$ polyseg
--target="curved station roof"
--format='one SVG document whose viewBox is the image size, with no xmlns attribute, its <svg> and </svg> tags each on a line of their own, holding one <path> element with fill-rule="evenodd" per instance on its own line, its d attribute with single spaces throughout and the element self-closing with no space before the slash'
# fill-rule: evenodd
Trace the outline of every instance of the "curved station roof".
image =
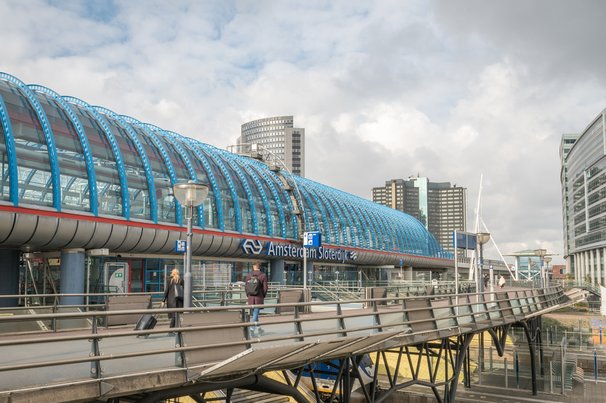
<svg viewBox="0 0 606 403">
<path fill-rule="evenodd" d="M 210 247 L 203 249 L 204 237 L 232 238 L 237 243 L 247 238 L 288 243 L 300 242 L 302 231 L 321 231 L 324 245 L 390 256 L 389 262 L 416 257 L 444 261 L 451 259 L 421 223 L 411 216 L 305 178 L 298 177 L 254 159 L 232 153 L 98 106 L 92 106 L 77 98 L 60 95 L 46 87 L 25 84 L 11 75 L 0 73 L 0 172 L 0 246 L 27 246 L 36 250 L 71 247 L 109 247 L 119 251 L 144 252 L 168 252 L 172 234 L 181 237 L 185 220 L 181 207 L 171 192 L 175 183 L 191 180 L 209 184 L 209 198 L 193 213 L 199 253 L 210 253 Z M 24 216 L 43 216 L 50 227 L 39 220 L 19 233 L 9 231 L 36 218 Z M 142 240 L 148 231 L 167 232 L 164 241 Z M 229 247 L 214 246 L 214 255 L 228 255 L 237 248 L 231 241 Z M 138 233 L 132 240 L 114 238 L 128 232 Z M 104 224 L 113 227 L 108 236 L 98 234 Z"/>
</svg>

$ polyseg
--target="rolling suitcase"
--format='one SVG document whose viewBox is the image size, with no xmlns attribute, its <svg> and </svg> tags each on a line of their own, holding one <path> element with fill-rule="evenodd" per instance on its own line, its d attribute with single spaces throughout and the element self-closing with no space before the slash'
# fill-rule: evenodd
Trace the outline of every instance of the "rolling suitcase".
<svg viewBox="0 0 606 403">
<path fill-rule="evenodd" d="M 150 314 L 145 314 L 141 316 L 136 325 L 135 330 L 150 330 L 154 328 L 157 322 L 157 320 L 155 316 Z"/>
</svg>

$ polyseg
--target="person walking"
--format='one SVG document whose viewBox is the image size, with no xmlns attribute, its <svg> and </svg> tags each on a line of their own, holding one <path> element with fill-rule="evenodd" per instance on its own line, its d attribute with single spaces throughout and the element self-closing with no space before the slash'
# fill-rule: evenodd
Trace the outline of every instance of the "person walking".
<svg viewBox="0 0 606 403">
<path fill-rule="evenodd" d="M 498 282 L 499 288 L 503 288 L 505 286 L 506 282 L 506 281 L 503 275 L 500 275 Z"/>
<path fill-rule="evenodd" d="M 256 261 L 253 265 L 253 271 L 248 273 L 245 280 L 245 290 L 246 292 L 248 305 L 263 305 L 268 289 L 268 281 L 266 275 L 261 270 L 261 263 Z M 257 332 L 261 335 L 263 333 L 262 329 L 258 328 L 257 324 L 259 320 L 260 307 L 252 308 L 251 317 L 251 322 L 255 322 L 254 326 L 250 327 L 251 335 L 255 335 Z"/>
<path fill-rule="evenodd" d="M 163 302 L 167 304 L 167 308 L 183 308 L 183 303 L 184 283 L 177 268 L 173 268 L 172 273 L 171 271 L 170 279 L 166 288 L 164 294 Z M 177 313 L 168 313 L 170 320 L 171 318 L 170 326 L 171 328 L 176 327 L 177 317 Z"/>
</svg>

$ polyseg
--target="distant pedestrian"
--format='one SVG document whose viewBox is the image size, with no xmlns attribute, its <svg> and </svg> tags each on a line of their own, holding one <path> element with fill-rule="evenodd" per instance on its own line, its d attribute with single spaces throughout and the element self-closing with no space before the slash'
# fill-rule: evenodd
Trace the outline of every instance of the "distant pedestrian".
<svg viewBox="0 0 606 403">
<path fill-rule="evenodd" d="M 183 280 L 180 276 L 179 270 L 177 268 L 173 268 L 172 273 L 171 271 L 170 279 L 166 287 L 163 300 L 166 304 L 168 308 L 183 308 L 184 284 Z M 174 313 L 169 313 L 169 317 L 171 320 L 170 327 L 176 327 L 176 321 L 177 315 Z"/>
<path fill-rule="evenodd" d="M 245 289 L 247 297 L 247 301 L 249 305 L 262 305 L 267 294 L 268 288 L 268 283 L 266 275 L 260 271 L 261 263 L 256 261 L 253 265 L 253 271 L 246 276 L 245 283 Z M 256 325 L 251 327 L 251 333 L 256 334 L 258 329 L 261 335 L 262 330 L 257 328 L 257 324 L 259 320 L 260 307 L 256 307 L 252 309 L 251 320 Z"/>
<path fill-rule="evenodd" d="M 498 282 L 499 288 L 503 288 L 505 286 L 506 282 L 506 281 L 503 275 L 500 275 Z"/>
<path fill-rule="evenodd" d="M 488 288 L 489 282 L 490 279 L 488 274 L 484 274 L 483 278 L 484 286 L 485 291 Z"/>
</svg>

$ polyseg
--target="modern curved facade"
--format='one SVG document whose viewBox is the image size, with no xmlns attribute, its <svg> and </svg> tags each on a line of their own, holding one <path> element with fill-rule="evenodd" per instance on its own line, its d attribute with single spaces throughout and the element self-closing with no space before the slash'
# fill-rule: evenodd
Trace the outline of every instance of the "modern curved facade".
<svg viewBox="0 0 606 403">
<path fill-rule="evenodd" d="M 149 290 L 147 276 L 153 274 L 157 289 L 162 289 L 161 278 L 167 264 L 180 265 L 174 242 L 185 238 L 185 221 L 181 207 L 172 194 L 173 184 L 193 180 L 208 184 L 210 189 L 207 200 L 194 211 L 194 228 L 191 249 L 201 268 L 210 265 L 226 282 L 239 280 L 251 259 L 264 259 L 270 266 L 271 281 L 286 283 L 287 271 L 293 272 L 293 284 L 300 283 L 302 254 L 301 237 L 303 231 L 321 231 L 324 249 L 310 251 L 306 272 L 315 270 L 314 261 L 329 275 L 330 268 L 341 267 L 353 278 L 374 267 L 390 266 L 445 269 L 454 263 L 419 221 L 408 215 L 249 158 L 226 151 L 68 96 L 62 96 L 45 87 L 25 84 L 13 76 L 0 72 L 0 273 L 6 281 L 0 285 L 0 294 L 16 293 L 19 276 L 20 255 L 25 252 L 61 253 L 61 278 L 77 276 L 80 286 L 61 289 L 74 293 L 84 291 L 84 252 L 109 251 L 116 260 L 127 254 L 136 283 L 127 289 L 134 291 Z M 92 275 L 102 278 L 105 262 L 101 259 L 99 268 L 93 268 Z M 154 273 L 150 272 L 149 259 L 158 262 Z M 160 262 L 156 255 L 171 262 Z M 200 269 L 205 277 L 207 269 Z"/>
<path fill-rule="evenodd" d="M 305 128 L 295 128 L 293 116 L 277 116 L 260 119 L 248 122 L 241 125 L 241 135 L 238 140 L 238 144 L 245 147 L 247 145 L 259 145 L 257 152 L 261 154 L 266 161 L 271 161 L 277 158 L 284 164 L 291 173 L 298 176 L 305 177 Z"/>
<path fill-rule="evenodd" d="M 576 279 L 589 281 L 595 284 L 605 285 L 606 223 L 606 109 L 593 120 L 581 134 L 563 135 L 560 151 L 562 165 L 561 174 L 564 227 L 564 236 L 565 254 L 567 258 L 567 266 L 569 273 L 573 267 Z"/>
</svg>

